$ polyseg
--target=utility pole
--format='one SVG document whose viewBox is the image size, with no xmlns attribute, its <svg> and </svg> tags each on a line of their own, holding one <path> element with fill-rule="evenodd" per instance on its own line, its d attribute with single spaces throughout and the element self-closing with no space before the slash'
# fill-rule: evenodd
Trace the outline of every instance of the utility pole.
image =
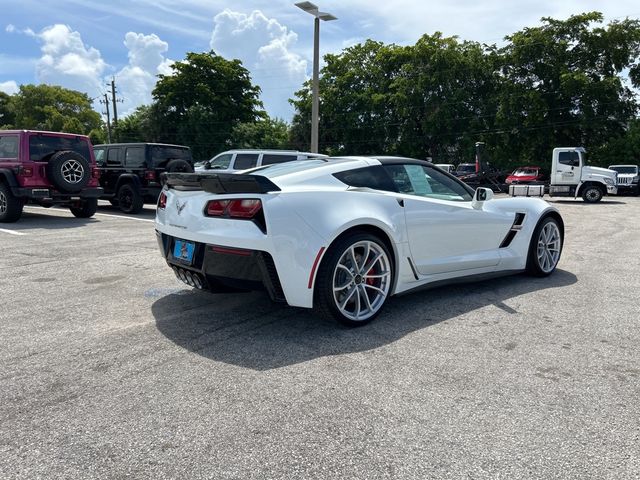
<svg viewBox="0 0 640 480">
<path fill-rule="evenodd" d="M 110 144 L 111 142 L 111 129 L 110 116 L 109 105 L 109 101 L 107 93 L 105 93 L 104 96 L 104 100 L 100 100 L 100 103 L 102 103 L 106 106 L 107 126 L 108 143 Z"/>
<path fill-rule="evenodd" d="M 117 105 L 116 92 L 115 81 L 115 77 L 112 77 L 111 85 L 112 99 L 113 107 L 114 129 L 118 130 L 117 129 L 118 118 L 117 115 Z"/>
</svg>

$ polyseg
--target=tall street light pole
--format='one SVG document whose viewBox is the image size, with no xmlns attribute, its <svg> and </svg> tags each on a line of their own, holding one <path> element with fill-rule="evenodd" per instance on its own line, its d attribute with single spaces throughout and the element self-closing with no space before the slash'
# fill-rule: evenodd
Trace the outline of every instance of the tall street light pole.
<svg viewBox="0 0 640 480">
<path fill-rule="evenodd" d="M 327 21 L 337 20 L 337 17 L 325 12 L 320 12 L 318 7 L 309 1 L 296 3 L 295 5 L 310 14 L 314 16 L 314 42 L 313 65 L 312 96 L 311 140 L 310 151 L 313 153 L 318 153 L 318 141 L 319 135 L 318 131 L 319 125 L 319 40 L 320 20 Z"/>
</svg>

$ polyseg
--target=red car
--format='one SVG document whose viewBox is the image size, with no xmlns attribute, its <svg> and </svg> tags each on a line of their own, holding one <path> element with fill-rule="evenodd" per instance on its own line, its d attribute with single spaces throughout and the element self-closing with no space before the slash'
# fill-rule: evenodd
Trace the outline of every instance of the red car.
<svg viewBox="0 0 640 480">
<path fill-rule="evenodd" d="M 537 182 L 541 182 L 546 180 L 546 176 L 543 172 L 541 167 L 537 166 L 523 166 L 525 167 L 520 167 L 515 170 L 506 178 L 505 183 L 510 184 L 527 184 Z"/>
</svg>

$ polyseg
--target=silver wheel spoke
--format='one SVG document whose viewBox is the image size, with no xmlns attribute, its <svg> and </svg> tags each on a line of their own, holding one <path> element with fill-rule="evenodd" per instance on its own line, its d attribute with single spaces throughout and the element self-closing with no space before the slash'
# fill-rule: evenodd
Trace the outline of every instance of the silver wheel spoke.
<svg viewBox="0 0 640 480">
<path fill-rule="evenodd" d="M 361 273 L 364 275 L 368 275 L 366 274 L 371 270 L 381 257 L 383 253 L 379 253 L 374 256 L 374 259 L 369 262 L 363 269 Z"/>
<path fill-rule="evenodd" d="M 344 310 L 346 306 L 346 305 L 353 296 L 353 295 L 357 290 L 357 288 L 355 286 L 347 295 L 342 304 L 340 307 L 341 310 Z"/>
<path fill-rule="evenodd" d="M 367 311 L 372 311 L 373 309 L 370 300 L 364 287 L 364 283 L 359 286 L 360 295 L 361 294 L 365 301 L 365 303 L 367 307 Z"/>
<path fill-rule="evenodd" d="M 363 284 L 364 288 L 367 288 L 378 292 L 381 294 L 386 296 L 386 292 L 380 288 L 371 285 L 365 284 Z"/>
</svg>

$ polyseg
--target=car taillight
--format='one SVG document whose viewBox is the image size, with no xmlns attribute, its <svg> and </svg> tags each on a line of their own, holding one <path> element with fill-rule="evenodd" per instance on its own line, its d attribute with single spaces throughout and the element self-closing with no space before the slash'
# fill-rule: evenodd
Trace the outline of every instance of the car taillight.
<svg viewBox="0 0 640 480">
<path fill-rule="evenodd" d="M 28 177 L 32 177 L 34 172 L 34 170 L 32 166 L 20 166 L 18 173 L 19 176 Z"/>
<path fill-rule="evenodd" d="M 233 218 L 253 219 L 261 210 L 262 206 L 261 200 L 257 199 L 234 199 L 232 200 L 213 200 L 208 202 L 206 210 L 206 215 L 215 217 L 226 216 Z"/>
<path fill-rule="evenodd" d="M 96 179 L 99 179 L 100 177 L 100 170 L 98 168 L 94 167 L 92 170 L 92 177 Z"/>
<path fill-rule="evenodd" d="M 155 181 L 156 179 L 156 175 L 155 171 L 151 170 L 147 170 L 146 172 L 145 170 L 144 178 L 147 180 Z"/>
<path fill-rule="evenodd" d="M 161 209 L 165 209 L 167 200 L 167 197 L 165 193 L 163 192 L 162 191 L 159 197 L 158 204 L 158 206 L 157 207 Z"/>
</svg>

